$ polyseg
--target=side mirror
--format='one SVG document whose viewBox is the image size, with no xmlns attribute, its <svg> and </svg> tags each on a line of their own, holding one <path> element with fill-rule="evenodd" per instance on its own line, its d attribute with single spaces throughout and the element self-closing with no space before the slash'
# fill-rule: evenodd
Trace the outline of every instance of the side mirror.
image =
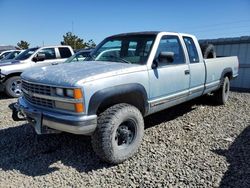
<svg viewBox="0 0 250 188">
<path fill-rule="evenodd" d="M 155 59 L 152 64 L 151 68 L 154 69 L 156 69 L 158 66 L 158 61 L 159 60 Z"/>
<path fill-rule="evenodd" d="M 172 63 L 174 60 L 174 52 L 160 52 L 159 56 L 158 57 L 159 62 L 160 61 L 164 61 L 165 59 L 168 63 Z"/>
<path fill-rule="evenodd" d="M 43 53 L 38 53 L 35 57 L 34 56 L 32 60 L 35 62 L 42 61 L 46 60 L 45 59 L 45 54 Z"/>
</svg>

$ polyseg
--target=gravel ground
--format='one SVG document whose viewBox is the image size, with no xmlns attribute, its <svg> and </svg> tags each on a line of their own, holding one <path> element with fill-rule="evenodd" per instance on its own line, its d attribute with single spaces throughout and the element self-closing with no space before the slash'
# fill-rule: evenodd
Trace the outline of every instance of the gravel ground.
<svg viewBox="0 0 250 188">
<path fill-rule="evenodd" d="M 1 96 L 0 105 L 0 187 L 127 187 L 241 187 L 250 187 L 250 93 L 240 93 L 232 92 L 228 103 L 224 106 L 217 106 L 211 102 L 210 97 L 204 97 L 161 112 L 146 118 L 146 129 L 143 143 L 136 156 L 119 165 L 113 166 L 103 163 L 96 157 L 92 150 L 89 137 L 79 136 L 68 134 L 47 135 L 37 136 L 31 127 L 23 122 L 16 123 L 11 120 L 11 113 L 8 105 L 16 100 Z"/>
</svg>

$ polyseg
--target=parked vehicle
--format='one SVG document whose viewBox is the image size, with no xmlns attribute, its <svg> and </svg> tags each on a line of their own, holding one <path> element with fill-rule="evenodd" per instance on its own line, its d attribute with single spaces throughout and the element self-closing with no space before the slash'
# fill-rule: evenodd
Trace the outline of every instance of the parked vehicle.
<svg viewBox="0 0 250 188">
<path fill-rule="evenodd" d="M 77 52 L 72 56 L 68 58 L 65 62 L 66 63 L 76 62 L 85 60 L 85 58 L 89 56 L 89 55 L 93 49 L 84 49 L 86 50 L 81 50 Z"/>
<path fill-rule="evenodd" d="M 0 60 L 0 63 L 10 61 L 12 60 L 20 54 L 20 53 L 24 51 L 25 50 L 15 50 L 11 52 L 10 53 Z"/>
<path fill-rule="evenodd" d="M 15 58 L 13 61 L 0 63 L 0 91 L 4 91 L 11 97 L 19 97 L 21 94 L 21 80 L 20 76 L 23 71 L 33 67 L 41 67 L 49 65 L 56 65 L 60 63 L 63 63 L 66 59 L 74 54 L 73 49 L 69 46 L 49 46 L 45 47 L 40 47 L 42 48 L 37 47 L 28 49 Z"/>
<path fill-rule="evenodd" d="M 0 53 L 0 60 L 4 58 L 9 54 L 15 50 L 6 50 L 8 51 L 4 51 Z"/>
<path fill-rule="evenodd" d="M 85 63 L 71 63 L 48 67 L 30 69 L 21 75 L 23 96 L 19 98 L 13 109 L 13 120 L 21 120 L 22 115 L 32 124 L 38 134 L 51 133 L 61 131 L 77 134 L 91 135 L 93 149 L 100 158 L 107 162 L 116 164 L 122 162 L 135 154 L 142 141 L 144 130 L 144 117 L 170 107 L 212 92 L 219 104 L 225 104 L 229 97 L 230 80 L 238 76 L 238 57 L 231 57 L 204 59 L 197 40 L 193 35 L 168 32 L 142 32 L 140 33 L 129 33 L 112 36 L 107 38 L 99 44 Z M 103 53 L 112 51 L 116 53 Z M 100 58 L 99 54 L 103 54 Z"/>
</svg>

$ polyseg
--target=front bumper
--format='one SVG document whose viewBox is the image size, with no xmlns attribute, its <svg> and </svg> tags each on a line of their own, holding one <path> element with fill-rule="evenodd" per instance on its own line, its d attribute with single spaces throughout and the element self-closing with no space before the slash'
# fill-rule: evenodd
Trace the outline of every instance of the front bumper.
<svg viewBox="0 0 250 188">
<path fill-rule="evenodd" d="M 4 81 L 5 77 L 5 76 L 1 74 L 1 71 L 0 74 L 0 92 L 4 91 L 5 89 Z"/>
<path fill-rule="evenodd" d="M 37 134 L 42 134 L 58 132 L 59 131 L 73 133 L 73 134 L 90 135 L 95 131 L 97 124 L 97 116 L 95 115 L 88 116 L 86 115 L 79 116 L 77 115 L 66 115 L 53 112 L 49 112 L 44 110 L 38 109 L 28 104 L 23 98 L 19 98 L 17 103 L 14 105 L 12 118 L 13 117 L 17 117 L 18 113 L 19 114 L 22 114 L 29 123 L 33 125 Z M 12 119 L 17 120 L 17 118 Z"/>
</svg>

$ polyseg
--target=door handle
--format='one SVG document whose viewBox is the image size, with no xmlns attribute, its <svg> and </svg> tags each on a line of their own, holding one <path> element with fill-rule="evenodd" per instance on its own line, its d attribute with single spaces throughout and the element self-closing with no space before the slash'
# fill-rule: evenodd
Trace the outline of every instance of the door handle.
<svg viewBox="0 0 250 188">
<path fill-rule="evenodd" d="M 59 65 L 57 64 L 59 63 L 56 62 L 52 63 L 52 65 Z"/>
<path fill-rule="evenodd" d="M 186 75 L 190 74 L 190 70 L 186 70 L 184 71 L 185 75 Z"/>
</svg>

